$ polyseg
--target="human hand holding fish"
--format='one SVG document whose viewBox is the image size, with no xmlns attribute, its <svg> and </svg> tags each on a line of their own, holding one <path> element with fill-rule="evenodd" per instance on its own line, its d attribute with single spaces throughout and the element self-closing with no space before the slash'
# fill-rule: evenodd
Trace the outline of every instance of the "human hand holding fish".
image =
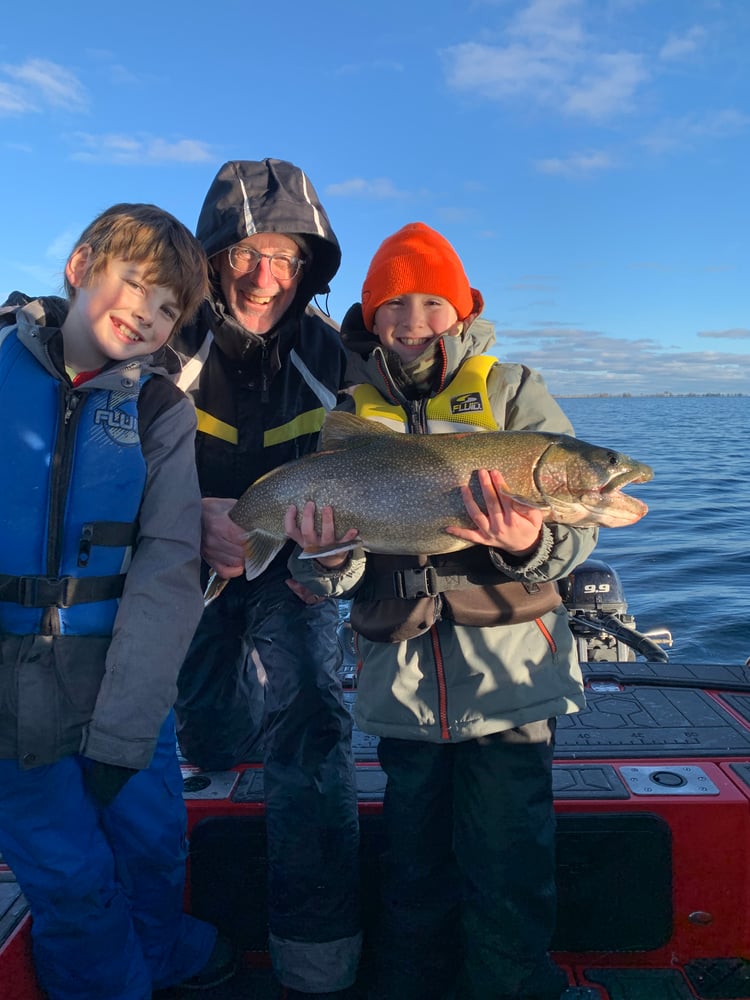
<svg viewBox="0 0 750 1000">
<path fill-rule="evenodd" d="M 522 503 L 513 497 L 502 473 L 497 470 L 479 469 L 476 474 L 484 502 L 484 510 L 478 503 L 469 485 L 462 485 L 461 492 L 467 513 L 475 527 L 446 526 L 446 532 L 469 543 L 496 548 L 518 557 L 529 555 L 538 547 L 545 515 L 539 508 Z"/>
<path fill-rule="evenodd" d="M 347 530 L 340 539 L 336 538 L 334 509 L 329 505 L 322 506 L 320 513 L 320 531 L 317 530 L 317 509 L 314 501 L 308 501 L 303 507 L 300 517 L 296 505 L 290 505 L 285 514 L 284 527 L 288 536 L 304 550 L 311 551 L 320 550 L 329 553 L 316 558 L 317 562 L 326 569 L 337 569 L 344 565 L 348 559 L 350 548 L 349 543 L 355 540 L 359 534 L 358 528 L 354 527 Z M 336 551 L 338 546 L 342 547 L 340 552 Z"/>
<path fill-rule="evenodd" d="M 204 559 L 221 578 L 229 579 L 241 575 L 244 569 L 245 554 L 244 545 L 249 535 L 229 517 L 229 512 L 236 504 L 236 499 L 208 497 L 203 499 L 201 513 L 201 554 Z"/>
<path fill-rule="evenodd" d="M 228 513 L 236 504 L 236 499 L 207 497 L 202 500 L 201 515 L 201 556 L 212 569 L 204 594 L 204 607 L 217 598 L 230 578 L 238 577 L 243 573 L 245 566 L 245 558 L 244 545 L 249 535 L 228 517 Z"/>
<path fill-rule="evenodd" d="M 311 501 L 305 504 L 299 518 L 296 505 L 291 505 L 286 512 L 284 522 L 285 531 L 290 538 L 303 548 L 321 548 L 335 552 L 337 547 L 333 510 L 330 505 L 323 507 L 320 513 L 320 531 L 317 530 L 317 512 L 315 503 Z M 291 578 L 286 581 L 287 586 L 306 604 L 316 604 L 326 599 L 323 595 L 316 594 L 306 586 Z M 327 569 L 338 569 L 348 561 L 349 551 L 348 544 L 343 555 L 337 553 L 321 557 L 320 564 Z M 350 529 L 341 540 L 342 545 L 357 537 L 357 529 Z"/>
</svg>

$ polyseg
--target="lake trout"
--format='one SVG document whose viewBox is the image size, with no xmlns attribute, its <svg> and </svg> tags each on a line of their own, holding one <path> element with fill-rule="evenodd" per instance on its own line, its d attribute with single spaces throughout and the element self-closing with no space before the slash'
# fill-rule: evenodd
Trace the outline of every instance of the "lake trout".
<svg viewBox="0 0 750 1000">
<path fill-rule="evenodd" d="M 327 414 L 321 437 L 321 450 L 272 470 L 252 484 L 229 512 L 229 517 L 250 534 L 246 544 L 246 575 L 249 580 L 261 574 L 287 541 L 283 526 L 286 509 L 293 503 L 300 514 L 306 501 L 333 508 L 338 536 L 356 526 L 360 535 L 344 549 L 358 546 L 376 553 L 435 555 L 465 549 L 470 543 L 445 533 L 446 526 L 474 527 L 464 506 L 460 486 L 469 484 L 480 506 L 484 506 L 475 471 L 481 468 L 500 470 L 508 485 L 508 494 L 520 503 L 543 510 L 545 520 L 572 525 L 617 527 L 634 523 L 648 511 L 645 503 L 620 491 L 623 486 L 652 479 L 653 469 L 620 453 L 562 434 L 526 431 L 466 432 L 426 435 L 395 432 L 380 424 L 340 410 Z M 320 550 L 307 556 L 324 555 Z"/>
</svg>

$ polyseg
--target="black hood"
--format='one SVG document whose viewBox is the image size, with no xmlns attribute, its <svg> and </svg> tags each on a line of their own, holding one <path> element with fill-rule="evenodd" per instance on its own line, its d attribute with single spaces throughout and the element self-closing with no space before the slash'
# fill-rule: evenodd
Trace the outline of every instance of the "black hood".
<svg viewBox="0 0 750 1000">
<path fill-rule="evenodd" d="M 363 317 L 361 303 L 357 302 L 348 309 L 341 324 L 340 335 L 345 347 L 351 352 L 358 354 L 363 358 L 368 356 L 381 343 L 376 335 L 366 329 Z"/>
<path fill-rule="evenodd" d="M 341 257 L 340 247 L 327 215 L 312 184 L 303 171 L 291 163 L 276 159 L 265 159 L 261 161 L 229 161 L 220 168 L 208 191 L 198 220 L 196 235 L 209 258 L 242 240 L 257 233 L 278 233 L 291 236 L 300 235 L 310 251 L 312 259 L 305 266 L 295 303 L 300 311 L 317 295 L 329 292 L 329 283 L 339 268 Z"/>
</svg>

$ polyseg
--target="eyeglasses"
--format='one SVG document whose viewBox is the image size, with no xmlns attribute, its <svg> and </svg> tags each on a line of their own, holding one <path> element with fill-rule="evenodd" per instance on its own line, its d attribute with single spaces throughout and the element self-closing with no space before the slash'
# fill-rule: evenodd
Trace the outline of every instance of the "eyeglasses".
<svg viewBox="0 0 750 1000">
<path fill-rule="evenodd" d="M 262 253 L 250 247 L 238 245 L 234 245 L 228 249 L 228 258 L 230 266 L 236 271 L 243 274 L 254 273 L 262 257 L 268 260 L 271 273 L 277 280 L 289 280 L 295 278 L 305 263 L 303 259 L 281 252 L 270 254 Z"/>
</svg>

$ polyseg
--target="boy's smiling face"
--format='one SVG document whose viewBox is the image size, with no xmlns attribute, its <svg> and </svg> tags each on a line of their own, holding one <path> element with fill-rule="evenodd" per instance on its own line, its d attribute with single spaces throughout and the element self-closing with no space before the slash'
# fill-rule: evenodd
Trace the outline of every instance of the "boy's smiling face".
<svg viewBox="0 0 750 1000">
<path fill-rule="evenodd" d="M 105 268 L 88 277 L 89 247 L 83 246 L 76 250 L 66 265 L 66 276 L 76 291 L 63 327 L 66 363 L 79 370 L 93 370 L 102 366 L 109 360 L 125 360 L 154 353 L 166 343 L 180 317 L 177 296 L 171 288 L 154 284 L 146 277 L 149 272 L 148 262 L 137 263 L 116 258 L 109 260 Z"/>
<path fill-rule="evenodd" d="M 408 293 L 383 302 L 376 310 L 373 322 L 373 331 L 383 346 L 397 354 L 402 361 L 408 362 L 418 357 L 436 340 L 458 322 L 457 311 L 447 300 L 439 296 L 417 293 Z"/>
</svg>

